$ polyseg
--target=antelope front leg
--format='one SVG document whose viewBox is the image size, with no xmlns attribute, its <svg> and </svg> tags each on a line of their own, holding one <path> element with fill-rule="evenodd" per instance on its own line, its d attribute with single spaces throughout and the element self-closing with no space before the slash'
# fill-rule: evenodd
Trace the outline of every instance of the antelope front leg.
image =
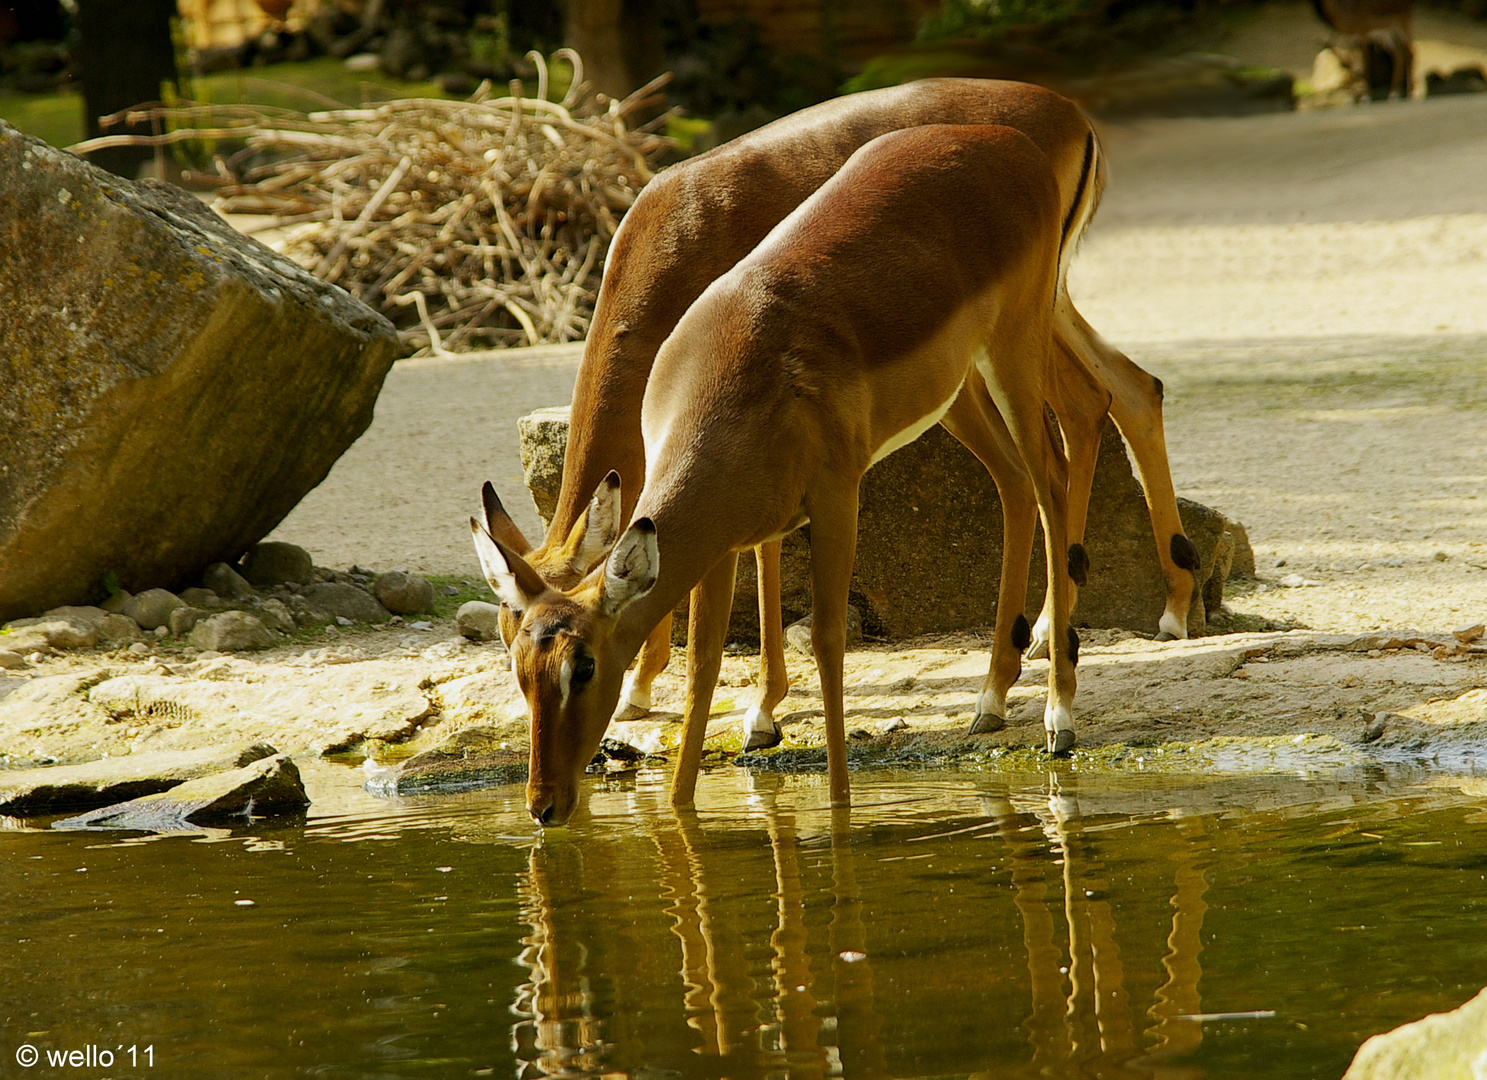
<svg viewBox="0 0 1487 1080">
<path fill-rule="evenodd" d="M 1133 454 L 1146 499 L 1161 567 L 1167 588 L 1165 607 L 1159 622 L 1158 641 L 1187 638 L 1187 619 L 1201 562 L 1196 548 L 1184 533 L 1177 505 L 1166 448 L 1162 415 L 1162 383 L 1103 340 L 1064 299 L 1059 331 L 1068 334 L 1069 344 L 1091 364 L 1111 395 L 1110 414 Z"/>
<path fill-rule="evenodd" d="M 851 801 L 846 755 L 844 716 L 844 664 L 847 610 L 856 539 L 858 502 L 857 478 L 846 488 L 817 495 L 809 501 L 812 592 L 812 642 L 819 673 L 825 718 L 830 803 L 834 806 L 846 806 Z"/>
<path fill-rule="evenodd" d="M 687 689 L 681 755 L 673 779 L 670 798 L 673 806 L 690 805 L 693 801 L 713 695 L 720 667 L 731 611 L 737 564 L 737 552 L 729 552 L 714 566 L 692 591 L 690 602 Z"/>
<path fill-rule="evenodd" d="M 629 721 L 649 715 L 652 705 L 651 688 L 654 680 L 665 668 L 669 659 L 673 621 L 673 615 L 668 613 L 654 629 L 643 645 L 634 668 L 626 674 L 618 707 L 613 717 L 613 721 Z"/>
<path fill-rule="evenodd" d="M 757 571 L 761 648 L 759 678 L 760 697 L 758 703 L 749 709 L 745 716 L 742 747 L 745 752 L 773 747 L 782 741 L 782 735 L 773 717 L 773 711 L 788 694 L 789 680 L 785 663 L 780 584 L 781 541 L 775 540 L 755 548 Z"/>
</svg>

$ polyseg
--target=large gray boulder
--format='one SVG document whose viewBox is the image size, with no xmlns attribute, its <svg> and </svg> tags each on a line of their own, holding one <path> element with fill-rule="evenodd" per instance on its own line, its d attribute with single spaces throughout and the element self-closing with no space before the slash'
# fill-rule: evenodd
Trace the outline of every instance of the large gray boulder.
<svg viewBox="0 0 1487 1080">
<path fill-rule="evenodd" d="M 1477 1080 L 1487 1074 L 1487 989 L 1454 1011 L 1432 1015 L 1370 1038 L 1359 1048 L 1343 1080 Z"/>
<path fill-rule="evenodd" d="M 398 348 L 392 325 L 366 306 L 230 228 L 195 198 L 165 183 L 125 181 L 0 122 L 0 258 L 6 286 L 0 301 L 0 577 L 0 620 L 103 597 L 102 580 L 112 570 L 125 590 L 190 586 L 213 561 L 234 561 L 282 520 L 371 422 L 374 401 Z"/>
<path fill-rule="evenodd" d="M 82 764 L 7 770 L 0 774 L 0 815 L 25 816 L 99 807 L 166 790 L 190 779 L 241 768 L 278 752 L 273 747 L 260 743 L 248 746 L 216 746 L 198 750 L 145 753 L 113 757 Z"/>
<path fill-rule="evenodd" d="M 194 826 L 231 823 L 237 820 L 301 813 L 310 802 L 295 764 L 288 755 L 278 754 L 251 762 L 236 770 L 189 780 L 162 792 L 146 795 L 55 822 L 53 829 L 106 829 L 168 832 L 187 830 Z"/>
<path fill-rule="evenodd" d="M 1001 560 L 1002 515 L 995 484 L 983 466 L 942 428 L 935 427 L 915 442 L 885 458 L 866 474 L 860 490 L 858 542 L 851 594 L 868 635 L 895 639 L 988 626 L 994 621 Z M 1156 633 L 1165 602 L 1165 588 L 1146 505 L 1117 430 L 1107 423 L 1097 465 L 1084 544 L 1092 562 L 1087 585 L 1080 590 L 1074 625 Z M 1205 632 L 1207 608 L 1218 605 L 1236 547 L 1227 519 L 1216 510 L 1179 498 L 1184 528 L 1203 562 L 1187 624 L 1191 635 Z M 548 407 L 519 422 L 527 484 L 539 513 L 547 523 L 555 507 L 567 434 L 567 409 Z M 810 612 L 809 531 L 809 525 L 785 539 L 782 557 L 782 606 L 786 625 Z M 741 559 L 730 634 L 733 639 L 757 641 L 758 625 L 754 559 Z M 1046 581 L 1040 528 L 1035 545 L 1026 605 L 1029 620 L 1041 610 Z M 685 633 L 685 604 L 677 630 Z"/>
</svg>

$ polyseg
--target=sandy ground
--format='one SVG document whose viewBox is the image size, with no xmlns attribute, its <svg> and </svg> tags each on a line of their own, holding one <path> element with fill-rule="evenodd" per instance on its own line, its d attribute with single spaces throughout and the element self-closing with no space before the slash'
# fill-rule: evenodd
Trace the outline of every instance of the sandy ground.
<svg viewBox="0 0 1487 1080">
<path fill-rule="evenodd" d="M 1225 635 L 1163 645 L 1116 631 L 1087 634 L 1077 710 L 1081 746 L 1143 766 L 1167 742 L 1188 766 L 1233 760 L 1232 737 L 1277 767 L 1394 756 L 1472 770 L 1487 738 L 1487 646 L 1459 647 L 1448 631 L 1487 615 L 1487 105 L 1487 96 L 1231 120 L 1157 121 L 1107 130 L 1112 179 L 1101 214 L 1073 270 L 1072 292 L 1091 322 L 1166 382 L 1170 458 L 1179 493 L 1209 503 L 1248 525 L 1261 579 L 1230 589 Z M 80 652 L 50 659 L 0 683 L 0 756 L 14 765 L 198 745 L 224 729 L 289 749 L 394 756 L 484 723 L 517 754 L 526 739 L 521 707 L 498 647 L 464 645 L 442 620 L 428 633 L 401 627 L 343 632 L 253 655 L 203 659 L 166 641 L 146 654 Z M 388 379 L 373 426 L 274 535 L 309 547 L 321 565 L 437 571 L 479 582 L 466 527 L 483 479 L 493 479 L 530 533 L 537 519 L 523 493 L 514 426 L 522 413 L 569 398 L 579 355 L 573 347 L 399 363 Z M 986 662 L 984 639 L 968 636 L 854 650 L 847 661 L 849 727 L 889 754 L 983 754 L 1040 745 L 1044 662 L 1031 663 L 1013 694 L 1007 731 L 975 743 L 961 739 Z M 791 654 L 792 692 L 781 712 L 788 747 L 817 748 L 823 739 L 813 663 Z M 751 657 L 729 657 L 714 707 L 716 748 L 737 747 L 736 719 L 753 699 Z M 657 682 L 658 717 L 616 731 L 654 750 L 675 744 L 682 692 L 679 662 Z M 1381 741 L 1362 747 L 1362 725 L 1377 712 L 1396 713 Z"/>
</svg>

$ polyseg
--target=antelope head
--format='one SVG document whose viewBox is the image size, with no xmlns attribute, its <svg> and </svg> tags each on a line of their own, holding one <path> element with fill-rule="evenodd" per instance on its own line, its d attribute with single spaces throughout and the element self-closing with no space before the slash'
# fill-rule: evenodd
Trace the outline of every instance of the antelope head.
<svg viewBox="0 0 1487 1080">
<path fill-rule="evenodd" d="M 471 519 L 473 541 L 486 579 L 502 603 L 501 632 L 511 656 L 513 671 L 528 706 L 531 744 L 527 798 L 529 812 L 541 825 L 563 825 L 575 810 L 583 772 L 599 746 L 619 698 L 629 653 L 613 639 L 616 622 L 622 610 L 650 590 L 657 577 L 658 555 L 654 526 L 648 518 L 639 519 L 619 536 L 619 478 L 612 472 L 599 488 L 575 531 L 585 534 L 574 547 L 574 558 L 587 558 L 592 569 L 569 589 L 555 588 L 508 543 L 496 538 L 506 531 L 501 520 L 491 520 L 491 499 L 486 498 L 487 524 Z"/>
</svg>

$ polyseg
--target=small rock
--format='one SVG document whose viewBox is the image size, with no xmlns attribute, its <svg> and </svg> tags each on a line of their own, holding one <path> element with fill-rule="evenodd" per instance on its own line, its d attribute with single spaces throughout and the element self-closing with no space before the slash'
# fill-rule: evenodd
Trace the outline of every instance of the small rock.
<svg viewBox="0 0 1487 1080">
<path fill-rule="evenodd" d="M 111 613 L 123 613 L 124 607 L 133 596 L 129 592 L 122 590 L 115 592 L 99 605 L 101 610 Z"/>
<path fill-rule="evenodd" d="M 18 653 L 7 650 L 0 650 L 0 669 L 16 669 L 24 667 L 26 663 L 24 657 Z"/>
<path fill-rule="evenodd" d="M 1379 712 L 1366 724 L 1362 738 L 1365 743 L 1377 741 L 1385 732 L 1391 714 L 1387 712 Z"/>
<path fill-rule="evenodd" d="M 865 740 L 873 738 L 871 733 L 863 728 L 856 728 L 848 732 L 848 738 L 854 740 Z"/>
<path fill-rule="evenodd" d="M 463 637 L 475 641 L 491 641 L 499 639 L 499 605 L 477 600 L 465 602 L 459 609 L 456 616 L 456 628 Z"/>
<path fill-rule="evenodd" d="M 1463 644 L 1468 644 L 1482 638 L 1487 631 L 1487 624 L 1479 622 L 1465 625 L 1455 628 L 1452 632 L 1454 637 Z"/>
<path fill-rule="evenodd" d="M 191 645 L 204 651 L 222 652 L 268 648 L 275 643 L 273 636 L 258 617 L 245 612 L 237 611 L 227 611 L 212 616 L 198 623 L 191 632 L 189 639 Z"/>
<path fill-rule="evenodd" d="M 444 585 L 439 591 L 441 595 L 448 597 L 457 596 L 460 590 L 457 586 L 451 585 Z"/>
<path fill-rule="evenodd" d="M 271 598 L 262 603 L 256 613 L 258 618 L 271 630 L 289 633 L 297 629 L 297 624 L 289 608 L 281 599 Z"/>
<path fill-rule="evenodd" d="M 182 601 L 172 593 L 165 589 L 155 588 L 134 595 L 123 604 L 119 613 L 133 619 L 141 629 L 152 631 L 161 626 L 168 626 L 171 613 L 182 605 Z"/>
<path fill-rule="evenodd" d="M 37 650 L 25 658 L 31 664 L 38 664 L 44 662 L 48 655 Z"/>
<path fill-rule="evenodd" d="M 219 607 L 221 603 L 220 597 L 211 589 L 196 587 L 192 587 L 181 591 L 179 597 L 183 603 L 197 608 L 210 610 Z"/>
<path fill-rule="evenodd" d="M 242 559 L 242 577 L 254 586 L 264 588 L 289 583 L 308 585 L 314 581 L 313 561 L 308 552 L 299 546 L 284 542 L 271 541 L 256 544 Z"/>
<path fill-rule="evenodd" d="M 627 766 L 634 766 L 643 761 L 647 755 L 644 751 L 628 743 L 614 738 L 606 737 L 601 742 L 600 748 L 596 757 L 601 760 L 605 759 Z"/>
<path fill-rule="evenodd" d="M 374 587 L 374 596 L 391 612 L 405 615 L 432 612 L 435 593 L 432 584 L 422 577 L 395 570 L 379 576 Z"/>
<path fill-rule="evenodd" d="M 1283 587 L 1288 588 L 1311 587 L 1316 587 L 1324 584 L 1319 581 L 1303 578 L 1300 574 L 1292 573 L 1282 578 L 1279 583 Z"/>
<path fill-rule="evenodd" d="M 1379 565 L 1391 568 L 1398 568 L 1404 566 L 1405 560 L 1401 557 L 1392 556 L 1379 559 Z"/>
<path fill-rule="evenodd" d="M 361 623 L 386 623 L 391 616 L 389 612 L 366 590 L 350 584 L 328 582 L 310 586 L 301 594 L 307 609 L 324 616 L 326 621 L 342 618 Z"/>
<path fill-rule="evenodd" d="M 92 647 L 98 643 L 99 635 L 97 630 L 83 622 L 65 618 L 45 618 L 39 619 L 27 619 L 17 620 L 7 625 L 14 635 L 7 635 L 7 646 L 15 652 L 38 651 L 43 648 L 54 649 L 71 649 Z"/>
<path fill-rule="evenodd" d="M 352 620 L 343 616 L 336 616 L 335 620 L 338 626 L 346 627 L 354 625 Z"/>
<path fill-rule="evenodd" d="M 151 651 L 151 647 L 143 642 L 136 642 L 128 647 L 129 652 L 136 655 L 149 655 Z"/>
<path fill-rule="evenodd" d="M 217 596 L 240 600 L 253 596 L 253 586 L 226 563 L 220 562 L 210 565 L 203 575 L 203 586 L 214 592 Z"/>
<path fill-rule="evenodd" d="M 172 611 L 169 620 L 169 633 L 176 637 L 183 637 L 189 634 L 198 622 L 206 617 L 209 613 L 193 606 L 181 606 Z"/>
<path fill-rule="evenodd" d="M 54 829 L 123 829 L 153 831 L 171 831 L 202 824 L 299 812 L 310 803 L 297 769 L 288 755 L 278 754 L 252 762 L 237 770 L 187 781 L 165 791 L 105 807 L 52 824 Z"/>
<path fill-rule="evenodd" d="M 433 626 L 431 622 L 427 621 L 416 621 L 408 625 L 412 629 L 416 631 L 428 632 L 433 630 Z"/>
<path fill-rule="evenodd" d="M 807 656 L 814 656 L 814 651 L 811 639 L 812 616 L 808 615 L 785 628 L 785 636 L 787 644 Z M 861 612 L 853 605 L 847 605 L 846 643 L 848 647 L 861 643 L 863 637 Z"/>
<path fill-rule="evenodd" d="M 903 716 L 895 717 L 886 724 L 883 729 L 884 733 L 891 733 L 907 729 L 909 726 Z"/>
<path fill-rule="evenodd" d="M 1433 556 L 1434 561 L 1439 562 L 1443 562 L 1448 561 L 1449 557 L 1448 553 L 1438 549 Z"/>
</svg>

